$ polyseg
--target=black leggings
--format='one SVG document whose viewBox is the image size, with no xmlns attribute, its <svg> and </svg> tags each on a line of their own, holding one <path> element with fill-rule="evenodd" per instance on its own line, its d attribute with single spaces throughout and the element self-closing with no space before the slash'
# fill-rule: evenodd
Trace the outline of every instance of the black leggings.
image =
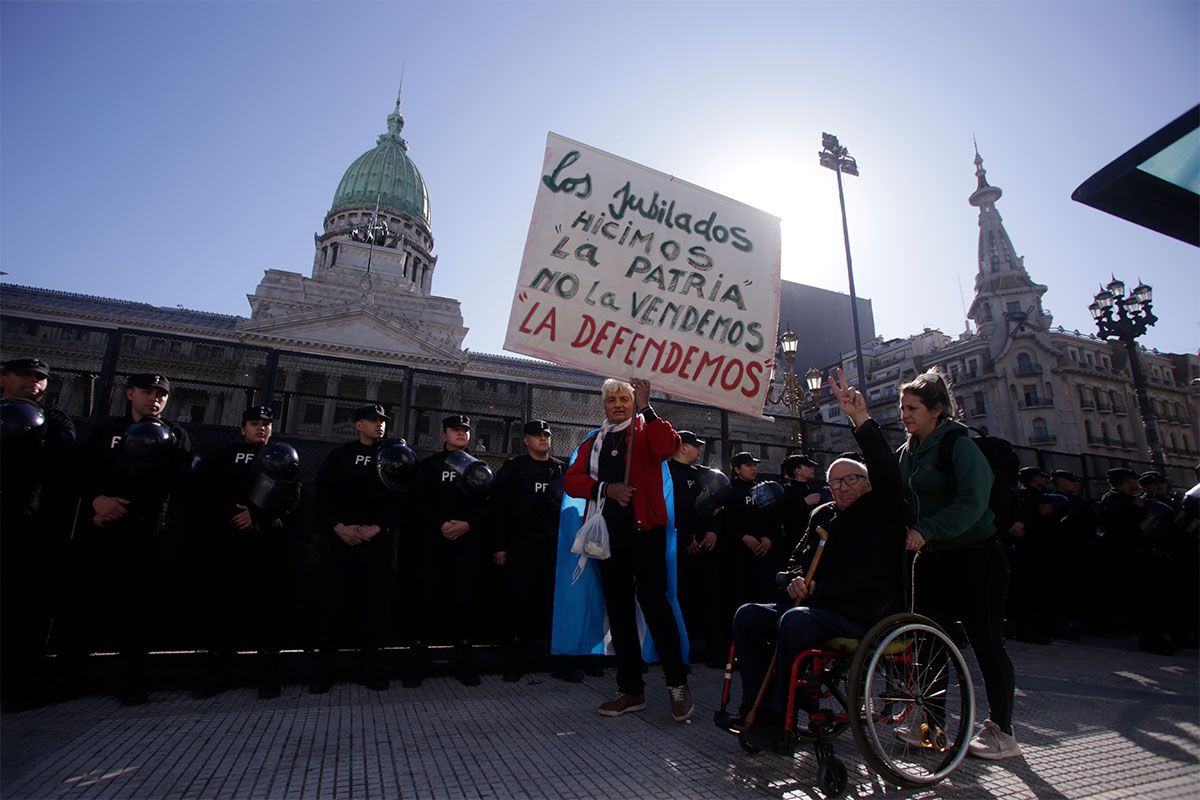
<svg viewBox="0 0 1200 800">
<path fill-rule="evenodd" d="M 994 536 L 984 541 L 946 551 L 919 553 L 914 565 L 915 611 L 933 619 L 945 628 L 956 620 L 962 621 L 983 676 L 992 721 L 1007 731 L 1011 726 L 1015 692 L 1015 672 L 1004 643 L 1003 633 L 1004 610 L 1010 575 L 1008 561 L 998 537 Z"/>
</svg>

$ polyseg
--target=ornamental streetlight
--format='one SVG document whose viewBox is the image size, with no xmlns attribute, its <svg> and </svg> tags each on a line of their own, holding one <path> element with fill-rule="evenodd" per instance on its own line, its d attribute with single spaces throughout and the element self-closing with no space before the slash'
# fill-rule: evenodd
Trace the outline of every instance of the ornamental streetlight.
<svg viewBox="0 0 1200 800">
<path fill-rule="evenodd" d="M 1139 280 L 1139 285 L 1127 295 L 1125 284 L 1114 276 L 1111 282 L 1096 294 L 1089 310 L 1096 322 L 1101 339 L 1118 339 L 1127 350 L 1139 410 L 1152 463 L 1157 470 L 1165 471 L 1165 458 L 1154 419 L 1154 412 L 1147 390 L 1136 339 L 1157 322 L 1157 318 L 1152 312 L 1152 288 Z"/>
<path fill-rule="evenodd" d="M 807 428 L 803 413 L 818 408 L 820 392 L 823 376 L 821 371 L 811 366 L 805 375 L 803 387 L 795 368 L 795 362 L 799 339 L 798 335 L 788 328 L 779 338 L 779 347 L 784 353 L 785 367 L 781 376 L 773 366 L 767 396 L 769 403 L 787 405 L 793 420 L 793 429 L 789 440 L 792 447 L 797 449 L 801 448 L 807 439 Z"/>
<path fill-rule="evenodd" d="M 840 145 L 837 137 L 827 133 L 822 133 L 823 150 L 818 154 L 821 166 L 834 170 L 837 175 L 837 182 L 843 227 L 844 240 L 855 345 L 857 379 L 864 393 L 867 388 L 867 378 L 864 367 L 859 321 L 850 247 L 842 177 L 843 174 L 859 176 L 856 160 L 848 154 L 848 149 Z"/>
</svg>

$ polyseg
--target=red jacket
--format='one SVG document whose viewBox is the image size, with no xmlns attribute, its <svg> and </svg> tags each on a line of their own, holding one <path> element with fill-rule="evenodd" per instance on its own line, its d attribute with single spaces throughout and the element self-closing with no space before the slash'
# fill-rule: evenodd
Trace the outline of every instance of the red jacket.
<svg viewBox="0 0 1200 800">
<path fill-rule="evenodd" d="M 638 530 L 649 530 L 654 527 L 667 524 L 667 510 L 663 494 L 662 463 L 677 451 L 681 442 L 678 434 L 668 421 L 655 416 L 650 422 L 630 425 L 625 432 L 627 439 L 635 425 L 630 466 L 630 483 L 636 490 L 633 496 L 633 506 Z M 581 444 L 576 458 L 564 475 L 564 491 L 572 497 L 593 499 L 598 482 L 589 475 L 590 452 L 597 435 L 593 435 Z"/>
</svg>

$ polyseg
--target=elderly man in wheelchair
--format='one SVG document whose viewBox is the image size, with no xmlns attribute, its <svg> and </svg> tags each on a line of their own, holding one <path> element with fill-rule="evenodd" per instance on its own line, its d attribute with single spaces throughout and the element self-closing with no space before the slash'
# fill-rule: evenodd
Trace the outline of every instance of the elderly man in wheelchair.
<svg viewBox="0 0 1200 800">
<path fill-rule="evenodd" d="M 829 740 L 849 725 L 867 761 L 886 778 L 902 785 L 925 785 L 942 779 L 961 761 L 974 717 L 969 673 L 953 642 L 930 620 L 904 612 L 906 512 L 898 463 L 878 425 L 868 414 L 865 399 L 838 374 L 828 382 L 850 420 L 864 459 L 839 458 L 830 465 L 827 477 L 834 500 L 814 510 L 806 533 L 777 579 L 790 601 L 741 605 L 734 618 L 730 668 L 736 663 L 743 689 L 737 714 L 727 713 L 733 669 L 727 669 L 725 690 L 715 723 L 735 733 L 748 753 L 764 749 L 789 752 L 798 741 L 815 741 L 819 782 L 828 795 L 839 794 L 846 786 L 846 770 L 832 754 Z M 841 709 L 822 709 L 821 700 L 834 699 Z"/>
</svg>

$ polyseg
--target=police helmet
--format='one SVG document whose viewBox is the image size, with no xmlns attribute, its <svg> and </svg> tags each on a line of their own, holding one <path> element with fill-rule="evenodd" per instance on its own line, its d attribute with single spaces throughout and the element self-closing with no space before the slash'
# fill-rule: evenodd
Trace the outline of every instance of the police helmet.
<svg viewBox="0 0 1200 800">
<path fill-rule="evenodd" d="M 13 447 L 36 446 L 41 442 L 46 430 L 44 410 L 36 403 L 25 398 L 5 398 L 0 401 L 0 433 L 5 448 Z"/>
<path fill-rule="evenodd" d="M 702 517 L 707 518 L 713 517 L 723 506 L 731 491 L 731 483 L 729 478 L 720 470 L 708 468 L 701 468 L 698 473 L 696 483 L 699 488 L 695 501 L 695 509 Z"/>
<path fill-rule="evenodd" d="M 394 443 L 382 449 L 378 454 L 376 462 L 378 475 L 385 487 L 394 492 L 403 492 L 412 488 L 416 475 L 417 456 L 404 439 L 400 439 Z"/>
<path fill-rule="evenodd" d="M 490 492 L 494 483 L 494 476 L 487 464 L 462 450 L 448 453 L 445 460 L 446 464 L 462 478 L 458 483 L 463 492 L 472 498 L 479 499 L 485 498 Z"/>
<path fill-rule="evenodd" d="M 121 455 L 133 465 L 147 467 L 158 466 L 171 457 L 175 450 L 177 442 L 175 434 L 165 422 L 153 417 L 144 417 L 126 428 L 118 447 Z"/>
<path fill-rule="evenodd" d="M 250 503 L 258 508 L 271 513 L 286 513 L 291 510 L 297 499 L 296 489 L 301 479 L 298 453 L 291 445 L 280 442 L 266 444 L 257 453 L 251 463 L 247 489 L 247 496 Z"/>
<path fill-rule="evenodd" d="M 777 504 L 783 497 L 785 492 L 783 488 L 778 482 L 772 481 L 765 481 L 756 485 L 751 492 L 753 505 L 760 510 L 766 510 Z"/>
</svg>

